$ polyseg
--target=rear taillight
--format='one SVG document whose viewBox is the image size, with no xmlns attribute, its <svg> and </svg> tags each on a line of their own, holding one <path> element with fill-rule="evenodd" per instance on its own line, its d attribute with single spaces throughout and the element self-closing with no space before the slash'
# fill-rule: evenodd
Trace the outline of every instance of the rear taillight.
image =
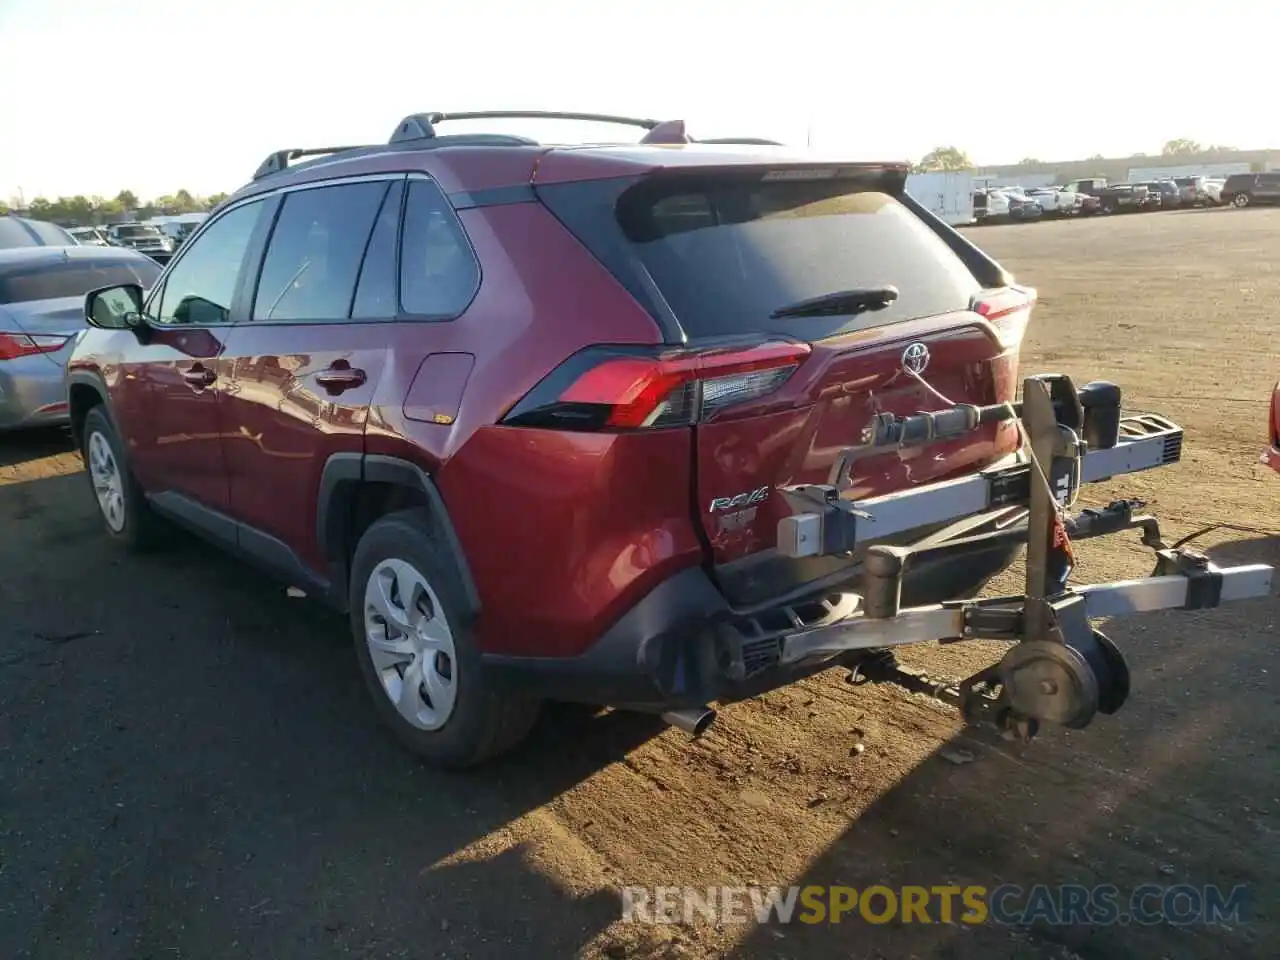
<svg viewBox="0 0 1280 960">
<path fill-rule="evenodd" d="M 583 430 L 629 430 L 686 425 L 705 420 L 731 407 L 767 396 L 782 386 L 811 351 L 807 343 L 773 341 L 744 347 L 655 352 L 623 347 L 597 347 L 580 352 L 547 377 L 513 408 L 503 420 L 505 424 Z"/>
<path fill-rule="evenodd" d="M 1010 349 L 1019 347 L 1025 333 L 1032 308 L 1036 305 L 1037 291 L 1033 288 L 1012 286 L 983 292 L 973 299 L 971 309 L 989 322 L 995 330 L 1003 346 Z"/>
<path fill-rule="evenodd" d="M 57 352 L 67 341 L 69 337 L 46 335 L 29 335 L 21 333 L 0 333 L 0 360 L 11 360 L 30 355 Z"/>
</svg>

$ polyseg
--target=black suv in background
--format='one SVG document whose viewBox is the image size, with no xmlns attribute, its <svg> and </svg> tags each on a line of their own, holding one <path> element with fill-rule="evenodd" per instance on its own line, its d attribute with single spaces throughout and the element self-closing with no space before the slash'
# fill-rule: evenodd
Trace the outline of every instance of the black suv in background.
<svg viewBox="0 0 1280 960">
<path fill-rule="evenodd" d="M 1221 201 L 1225 204 L 1230 204 L 1240 208 L 1263 203 L 1280 203 L 1280 172 L 1233 174 L 1226 179 L 1221 192 Z"/>
<path fill-rule="evenodd" d="M 1178 185 L 1172 180 L 1157 180 L 1155 181 L 1144 181 L 1134 185 L 1140 187 L 1145 186 L 1148 191 L 1147 198 L 1142 204 L 1143 209 L 1163 210 L 1174 209 L 1182 205 L 1183 199 Z"/>
</svg>

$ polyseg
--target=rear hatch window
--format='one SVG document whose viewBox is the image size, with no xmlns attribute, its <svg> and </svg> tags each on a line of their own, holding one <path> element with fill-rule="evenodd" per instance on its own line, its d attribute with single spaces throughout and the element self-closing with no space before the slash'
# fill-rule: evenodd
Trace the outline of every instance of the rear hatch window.
<svg viewBox="0 0 1280 960">
<path fill-rule="evenodd" d="M 654 176 L 622 189 L 614 203 L 603 203 L 601 182 L 562 185 L 538 190 L 551 209 L 644 303 L 653 301 L 646 288 L 653 285 L 690 340 L 749 334 L 772 333 L 814 341 L 861 329 L 964 309 L 981 286 L 966 266 L 937 235 L 897 198 L 899 191 L 877 176 L 798 180 L 774 179 L 758 170 L 751 175 L 734 174 Z M 774 309 L 838 291 L 895 286 L 899 297 L 885 307 L 826 317 L 770 318 Z"/>
<path fill-rule="evenodd" d="M 143 260 L 113 261 L 108 260 L 72 261 L 59 259 L 47 262 L 23 264 L 17 263 L 0 266 L 0 305 L 82 296 L 94 289 L 119 284 L 140 284 L 145 290 L 154 283 L 160 272 L 159 266 Z"/>
</svg>

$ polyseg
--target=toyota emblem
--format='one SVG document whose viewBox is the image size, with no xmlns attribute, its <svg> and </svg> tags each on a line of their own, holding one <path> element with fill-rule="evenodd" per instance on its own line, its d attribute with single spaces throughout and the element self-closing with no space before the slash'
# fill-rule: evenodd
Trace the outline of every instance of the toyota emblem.
<svg viewBox="0 0 1280 960">
<path fill-rule="evenodd" d="M 924 372 L 930 362 L 930 353 L 928 347 L 923 342 L 914 342 L 905 349 L 901 356 L 901 366 L 905 372 L 918 375 Z"/>
</svg>

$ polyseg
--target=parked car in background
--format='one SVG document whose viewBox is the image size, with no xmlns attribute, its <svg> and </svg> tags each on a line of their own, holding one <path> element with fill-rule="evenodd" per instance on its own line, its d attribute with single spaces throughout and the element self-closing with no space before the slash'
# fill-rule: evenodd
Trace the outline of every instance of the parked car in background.
<svg viewBox="0 0 1280 960">
<path fill-rule="evenodd" d="M 986 189 L 974 192 L 974 207 L 975 221 L 979 223 L 998 223 L 1006 221 L 1009 217 L 1010 203 L 1008 196 L 997 190 Z"/>
<path fill-rule="evenodd" d="M 79 244 L 67 230 L 55 224 L 6 214 L 0 216 L 0 249 L 49 246 L 74 246 Z"/>
<path fill-rule="evenodd" d="M 167 263 L 172 256 L 176 248 L 175 242 L 155 225 L 136 222 L 116 224 L 111 227 L 111 236 L 119 245 L 129 247 L 149 256 L 158 263 Z"/>
<path fill-rule="evenodd" d="M 1148 193 L 1145 205 L 1148 209 L 1175 209 L 1183 205 L 1183 194 L 1176 182 L 1172 180 L 1158 180 L 1154 181 L 1144 181 L 1135 185 L 1145 187 Z"/>
<path fill-rule="evenodd" d="M 1280 381 L 1274 387 L 1269 409 L 1268 428 L 1268 441 L 1269 445 L 1264 451 L 1261 459 L 1263 463 L 1280 473 Z"/>
<path fill-rule="evenodd" d="M 107 233 L 104 229 L 93 227 L 74 227 L 67 230 L 81 245 L 108 246 L 112 245 Z"/>
<path fill-rule="evenodd" d="M 1208 206 L 1216 206 L 1222 204 L 1221 193 L 1222 189 L 1225 182 L 1225 178 L 1206 177 L 1204 181 L 1204 190 L 1208 198 Z"/>
<path fill-rule="evenodd" d="M 91 245 L 13 248 L 0 250 L 0 431 L 65 423 L 69 417 L 64 369 L 77 334 L 85 329 L 84 294 L 105 285 L 133 282 L 149 289 L 161 271 L 153 260 L 132 250 Z"/>
<path fill-rule="evenodd" d="M 1209 202 L 1209 198 L 1206 183 L 1206 178 L 1202 176 L 1184 176 L 1174 178 L 1174 182 L 1178 187 L 1183 204 L 1190 206 L 1204 206 Z"/>
<path fill-rule="evenodd" d="M 1064 185 L 1065 189 L 1095 197 L 1098 202 L 1095 212 L 1109 214 L 1121 212 L 1137 212 L 1147 197 L 1148 189 L 1125 184 L 1110 185 L 1105 178 L 1084 178 L 1068 182 Z"/>
<path fill-rule="evenodd" d="M 1026 195 L 1040 205 L 1046 215 L 1061 216 L 1072 216 L 1079 215 L 1083 209 L 1084 195 L 1071 191 L 1050 186 L 1030 188 L 1025 191 Z"/>
<path fill-rule="evenodd" d="M 1241 208 L 1256 204 L 1269 204 L 1280 203 L 1280 171 L 1264 173 L 1234 174 L 1227 178 L 1221 191 L 1222 202 Z"/>
<path fill-rule="evenodd" d="M 1272 400 L 1270 405 L 1269 422 L 1269 448 L 1264 452 L 1263 461 L 1280 473 L 1280 381 L 1273 388 Z"/>
<path fill-rule="evenodd" d="M 999 191 L 1007 198 L 1009 205 L 1009 217 L 1011 221 L 1019 222 L 1039 219 L 1043 216 L 1045 211 L 1037 201 L 1018 188 L 1009 188 Z"/>
</svg>

